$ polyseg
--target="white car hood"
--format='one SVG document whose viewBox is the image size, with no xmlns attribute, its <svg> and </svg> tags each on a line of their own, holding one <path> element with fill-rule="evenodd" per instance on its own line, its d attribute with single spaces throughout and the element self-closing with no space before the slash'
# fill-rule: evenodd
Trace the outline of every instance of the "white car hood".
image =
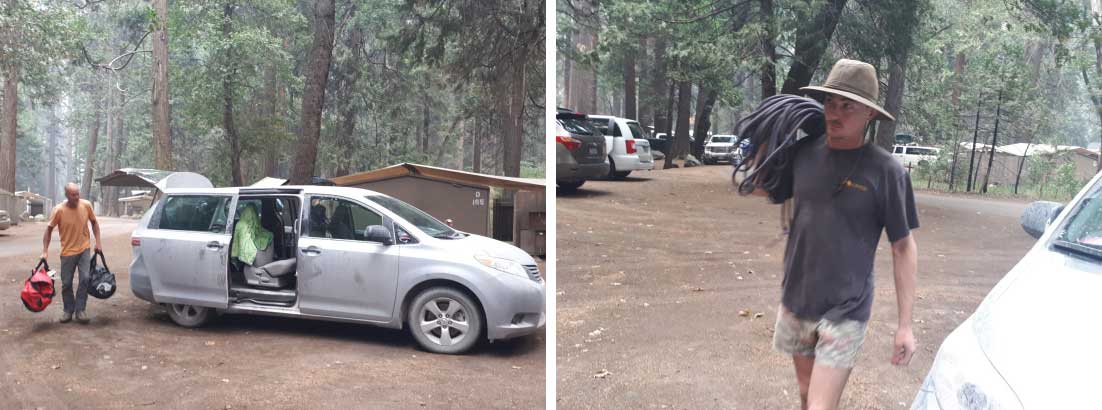
<svg viewBox="0 0 1102 410">
<path fill-rule="evenodd" d="M 995 288 L 973 316 L 973 330 L 987 358 L 1018 396 L 1025 408 L 1075 408 L 1097 401 L 1097 369 L 1102 368 L 1102 357 L 1096 353 L 1098 344 L 1102 342 L 1102 328 L 1099 324 L 1102 313 L 1102 263 L 1036 245 Z"/>
<path fill-rule="evenodd" d="M 446 246 L 453 247 L 457 250 L 464 250 L 469 251 L 471 255 L 480 250 L 484 251 L 490 256 L 511 260 L 519 263 L 523 265 L 535 265 L 537 264 L 533 257 L 523 250 L 508 243 L 482 236 L 473 234 L 468 234 L 467 238 L 452 240 L 440 240 Z"/>
</svg>

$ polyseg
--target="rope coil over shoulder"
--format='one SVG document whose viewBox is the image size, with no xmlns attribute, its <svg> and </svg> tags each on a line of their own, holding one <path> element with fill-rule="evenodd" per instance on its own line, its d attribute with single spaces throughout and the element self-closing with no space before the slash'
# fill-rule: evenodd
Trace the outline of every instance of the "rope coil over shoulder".
<svg viewBox="0 0 1102 410">
<path fill-rule="evenodd" d="M 793 159 L 799 143 L 816 139 L 825 133 L 823 106 L 815 100 L 790 94 L 778 94 L 765 99 L 752 113 L 737 124 L 739 139 L 736 146 L 742 145 L 743 140 L 749 140 L 748 151 L 742 154 L 746 160 L 736 166 L 734 173 L 746 171 L 746 177 L 738 185 L 739 195 L 749 195 L 757 188 L 764 189 L 768 194 L 769 201 L 774 204 L 782 203 L 793 195 Z"/>
</svg>

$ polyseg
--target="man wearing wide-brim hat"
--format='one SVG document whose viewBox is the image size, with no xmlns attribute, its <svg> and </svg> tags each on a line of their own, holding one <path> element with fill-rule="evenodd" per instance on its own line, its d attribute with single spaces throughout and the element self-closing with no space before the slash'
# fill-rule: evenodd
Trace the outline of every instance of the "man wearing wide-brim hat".
<svg viewBox="0 0 1102 410">
<path fill-rule="evenodd" d="M 873 302 L 873 263 L 881 233 L 885 231 L 891 243 L 899 315 L 891 361 L 895 365 L 907 365 L 916 347 L 911 322 L 917 263 L 917 248 L 911 232 L 918 224 L 910 178 L 901 165 L 879 146 L 866 143 L 865 131 L 871 120 L 894 121 L 893 117 L 877 104 L 878 82 L 874 67 L 866 63 L 843 59 L 835 64 L 823 85 L 800 89 L 823 102 L 826 136 L 808 143 L 797 151 L 794 162 L 792 222 L 785 250 L 783 292 L 774 335 L 774 349 L 793 356 L 804 409 L 832 409 L 837 407 L 843 390 L 863 344 Z"/>
</svg>

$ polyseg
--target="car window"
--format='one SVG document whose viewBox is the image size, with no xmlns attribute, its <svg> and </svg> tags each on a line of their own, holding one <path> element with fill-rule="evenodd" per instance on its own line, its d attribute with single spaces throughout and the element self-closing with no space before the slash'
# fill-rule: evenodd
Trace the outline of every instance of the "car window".
<svg viewBox="0 0 1102 410">
<path fill-rule="evenodd" d="M 909 154 L 920 155 L 936 155 L 936 151 L 932 149 L 928 148 L 910 148 L 908 151 Z"/>
<path fill-rule="evenodd" d="M 462 237 L 454 230 L 425 212 L 402 201 L 392 197 L 381 195 L 366 196 L 368 200 L 378 204 L 409 222 L 425 233 L 436 238 L 443 239 L 454 239 Z"/>
<path fill-rule="evenodd" d="M 586 135 L 593 135 L 593 128 L 587 121 L 581 118 L 558 118 L 557 121 L 567 132 L 575 134 Z"/>
<path fill-rule="evenodd" d="M 892 153 L 898 154 L 902 154 L 904 151 L 904 147 L 899 146 L 895 146 L 897 147 L 894 147 L 894 152 Z"/>
<path fill-rule="evenodd" d="M 604 119 L 595 118 L 591 118 L 587 120 L 591 126 L 595 129 L 600 132 L 604 135 L 611 135 L 609 127 L 609 121 Z"/>
<path fill-rule="evenodd" d="M 225 232 L 227 216 L 229 212 L 230 197 L 222 196 L 200 196 L 170 196 L 166 198 L 163 210 L 159 220 L 158 229 L 213 232 L 220 233 Z"/>
<path fill-rule="evenodd" d="M 623 136 L 622 132 L 618 124 L 613 123 L 611 127 L 611 135 L 615 137 L 618 137 Z"/>
<path fill-rule="evenodd" d="M 1102 199 L 1100 193 L 1100 185 L 1096 185 L 1083 198 L 1064 224 L 1060 231 L 1054 236 L 1056 244 L 1069 244 L 1079 249 L 1073 249 L 1092 253 L 1096 256 L 1102 255 Z"/>
<path fill-rule="evenodd" d="M 638 138 L 643 139 L 650 138 L 650 135 L 641 128 L 637 122 L 629 122 L 628 127 L 632 134 L 634 138 Z"/>
<path fill-rule="evenodd" d="M 731 143 L 732 141 L 732 137 L 726 136 L 716 136 L 711 139 L 711 142 L 716 143 Z"/>
<path fill-rule="evenodd" d="M 365 240 L 365 234 L 368 226 L 375 225 L 382 225 L 382 217 L 378 214 L 363 206 L 348 200 L 329 197 L 312 197 L 307 233 L 311 237 L 351 240 Z"/>
</svg>

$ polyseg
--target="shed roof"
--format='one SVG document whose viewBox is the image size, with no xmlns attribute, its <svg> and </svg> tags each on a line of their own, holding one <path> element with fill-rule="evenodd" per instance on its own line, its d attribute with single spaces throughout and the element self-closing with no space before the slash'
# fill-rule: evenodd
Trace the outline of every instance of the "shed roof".
<svg viewBox="0 0 1102 410">
<path fill-rule="evenodd" d="M 544 179 L 521 178 L 490 175 L 409 163 L 402 163 L 385 168 L 337 177 L 331 179 L 335 184 L 343 186 L 354 185 L 384 180 L 404 176 L 421 176 L 441 180 L 501 188 L 524 190 L 543 190 L 547 187 Z"/>
</svg>

